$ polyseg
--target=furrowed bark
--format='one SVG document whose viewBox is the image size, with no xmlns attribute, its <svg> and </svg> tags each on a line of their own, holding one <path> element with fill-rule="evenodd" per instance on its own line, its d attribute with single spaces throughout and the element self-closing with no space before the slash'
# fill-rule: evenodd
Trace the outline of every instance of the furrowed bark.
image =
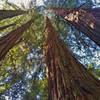
<svg viewBox="0 0 100 100">
<path fill-rule="evenodd" d="M 100 8 L 88 9 L 80 9 L 82 8 L 78 9 L 67 9 L 53 8 L 52 10 L 52 8 L 50 9 L 58 15 L 62 16 L 67 22 L 68 23 L 71 25 L 75 26 L 75 27 L 86 35 L 92 40 L 99 46 L 100 46 Z"/>
<path fill-rule="evenodd" d="M 16 29 L 12 31 L 3 37 L 0 38 L 0 60 L 2 60 L 10 49 L 16 45 L 21 38 L 21 37 L 23 33 L 24 32 L 30 27 L 33 22 L 33 19 L 29 21 Z"/>
<path fill-rule="evenodd" d="M 44 45 L 44 51 L 46 64 L 48 68 L 48 85 L 49 95 L 48 100 L 99 100 L 100 98 L 100 81 L 93 76 L 90 72 L 88 72 L 86 68 L 79 62 L 77 60 L 71 53 L 69 49 L 68 49 L 64 43 L 59 37 L 57 33 L 53 27 L 49 19 L 47 17 L 46 22 L 46 28 L 45 37 L 46 39 Z"/>
</svg>

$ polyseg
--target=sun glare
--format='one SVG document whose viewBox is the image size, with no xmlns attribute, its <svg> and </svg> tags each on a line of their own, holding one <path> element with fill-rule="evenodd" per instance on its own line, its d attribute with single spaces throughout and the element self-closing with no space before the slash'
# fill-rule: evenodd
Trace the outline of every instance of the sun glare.
<svg viewBox="0 0 100 100">
<path fill-rule="evenodd" d="M 28 6 L 30 1 L 33 1 L 31 0 L 8 0 L 8 1 L 17 5 L 20 6 L 23 4 L 27 9 Z M 36 5 L 40 6 L 43 5 L 43 0 L 36 0 Z"/>
</svg>

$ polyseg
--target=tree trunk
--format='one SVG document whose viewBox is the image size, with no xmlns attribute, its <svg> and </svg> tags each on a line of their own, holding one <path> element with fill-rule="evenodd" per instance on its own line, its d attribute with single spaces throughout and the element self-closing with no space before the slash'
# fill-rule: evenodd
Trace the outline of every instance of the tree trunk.
<svg viewBox="0 0 100 100">
<path fill-rule="evenodd" d="M 33 21 L 33 19 L 29 21 L 16 29 L 12 31 L 3 37 L 0 38 L 0 60 L 2 60 L 10 49 L 16 45 L 19 41 L 20 40 L 23 33 L 25 31 L 30 27 Z"/>
<path fill-rule="evenodd" d="M 82 32 L 86 35 L 92 40 L 99 46 L 100 46 L 100 8 L 88 9 L 80 9 L 82 8 L 76 9 L 65 9 L 55 8 L 51 8 L 51 10 L 52 10 L 57 14 L 63 17 L 67 22 L 68 23 L 71 25 L 75 26 L 78 30 Z"/>
<path fill-rule="evenodd" d="M 0 20 L 7 19 L 5 18 L 10 18 L 20 15 L 27 13 L 26 11 L 20 10 L 0 10 Z"/>
<path fill-rule="evenodd" d="M 45 35 L 46 39 L 44 45 L 44 51 L 46 63 L 48 67 L 48 79 L 49 95 L 48 100 L 100 100 L 100 84 L 99 80 L 98 80 L 89 72 L 87 70 L 81 63 L 77 61 L 77 59 L 73 56 L 68 48 L 61 39 L 60 40 L 57 33 L 54 29 L 49 19 L 47 17 L 46 30 Z"/>
</svg>

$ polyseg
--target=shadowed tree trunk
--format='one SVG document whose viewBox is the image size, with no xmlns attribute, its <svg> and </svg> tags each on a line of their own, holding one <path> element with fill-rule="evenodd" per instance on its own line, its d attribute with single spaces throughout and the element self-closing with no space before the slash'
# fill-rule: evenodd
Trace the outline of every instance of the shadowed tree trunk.
<svg viewBox="0 0 100 100">
<path fill-rule="evenodd" d="M 18 10 L 0 10 L 0 20 L 7 19 L 5 18 L 10 18 L 20 15 L 27 13 L 26 11 Z"/>
<path fill-rule="evenodd" d="M 16 45 L 19 41 L 20 40 L 23 33 L 25 31 L 30 27 L 33 22 L 33 19 L 29 21 L 16 29 L 12 31 L 3 37 L 0 38 L 0 60 L 2 60 L 10 49 Z"/>
<path fill-rule="evenodd" d="M 88 9 L 84 9 L 78 8 L 80 9 L 76 8 L 78 9 L 64 9 L 56 8 L 52 8 L 50 9 L 58 15 L 62 16 L 67 22 L 68 23 L 71 25 L 75 26 L 75 27 L 86 35 L 92 40 L 99 46 L 100 46 L 100 8 Z"/>
<path fill-rule="evenodd" d="M 72 55 L 70 51 L 66 46 L 64 43 L 59 37 L 57 33 L 53 27 L 49 19 L 47 17 L 46 22 L 46 28 L 45 37 L 46 39 L 44 45 L 44 51 L 46 63 L 48 67 L 48 79 L 49 95 L 48 100 L 100 100 L 100 84 L 99 80 L 98 80 L 89 72 L 87 70 L 82 64 L 78 62 L 76 58 Z"/>
</svg>

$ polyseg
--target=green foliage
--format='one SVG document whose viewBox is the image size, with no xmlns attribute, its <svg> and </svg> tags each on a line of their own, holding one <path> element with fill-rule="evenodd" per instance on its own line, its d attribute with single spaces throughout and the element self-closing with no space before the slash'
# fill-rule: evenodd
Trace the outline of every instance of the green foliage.
<svg viewBox="0 0 100 100">
<path fill-rule="evenodd" d="M 74 8 L 76 5 L 76 1 L 74 0 L 68 0 L 68 2 L 66 6 L 68 8 Z"/>
<path fill-rule="evenodd" d="M 43 15 L 38 13 L 37 14 L 36 10 L 33 16 L 34 16 L 34 21 L 31 28 L 24 34 L 24 40 L 28 43 L 32 43 L 33 42 L 32 46 L 33 45 L 35 44 L 35 46 L 42 46 L 44 38 L 43 40 L 44 37 L 43 34 L 45 30 L 44 26 L 45 28 L 44 21 L 44 16 Z"/>
<path fill-rule="evenodd" d="M 44 80 L 33 80 L 32 82 L 32 86 L 30 90 L 28 91 L 30 92 L 26 92 L 26 94 L 24 96 L 23 100 L 36 100 L 37 96 L 40 96 L 41 100 L 47 100 L 48 96 L 47 91 L 48 93 L 47 88 L 47 79 L 42 79 Z"/>
<path fill-rule="evenodd" d="M 16 83 L 18 80 L 22 80 L 23 74 L 33 70 L 34 68 L 34 66 L 32 60 L 27 61 L 27 57 L 33 48 L 37 48 L 36 49 L 39 47 L 41 48 L 43 47 L 44 37 L 43 33 L 45 32 L 45 19 L 44 15 L 37 11 L 39 10 L 32 8 L 27 11 L 27 13 L 23 12 L 25 11 L 20 10 L 16 12 L 16 11 L 11 12 L 13 11 L 2 12 L 4 13 L 0 18 L 0 26 L 4 26 L 9 25 L 13 23 L 16 25 L 8 27 L 4 30 L 0 30 L 0 36 L 3 36 L 7 34 L 11 31 L 15 29 L 20 26 L 27 21 L 32 18 L 34 20 L 30 28 L 26 31 L 24 33 L 22 36 L 22 38 L 21 42 L 12 48 L 7 54 L 4 60 L 0 62 L 0 82 L 2 83 L 5 79 L 11 75 L 13 75 L 13 78 L 11 82 L 9 83 L 3 83 L 3 85 L 0 85 L 0 94 L 3 94 L 5 91 L 10 89 L 12 85 Z M 23 100 L 35 100 L 38 94 L 39 96 L 40 94 L 41 100 L 47 100 L 48 95 L 47 86 L 47 80 L 45 77 L 42 79 L 35 79 L 33 78 L 29 83 L 30 87 L 29 91 L 26 92 Z M 54 25 L 56 29 L 63 37 L 65 40 L 68 34 L 66 33 L 70 30 L 68 25 L 58 17 L 56 16 L 52 16 L 52 22 Z M 92 64 L 88 66 L 88 70 L 93 73 L 96 77 L 100 78 L 100 69 L 95 69 L 93 65 Z M 75 0 L 68 0 L 68 4 L 67 2 L 66 5 L 63 6 L 66 8 L 74 8 L 76 4 Z M 20 9 L 20 8 L 13 4 L 6 4 L 7 6 L 6 10 L 7 9 L 9 8 L 9 10 L 11 5 L 13 9 Z M 9 67 L 11 69 L 10 72 L 8 71 Z M 38 75 L 40 74 L 38 71 Z M 16 16 L 19 15 L 21 15 L 20 16 Z M 44 69 L 44 67 L 41 68 Z M 24 14 L 22 15 L 19 14 Z M 62 6 L 61 4 L 60 6 Z M 10 13 L 10 17 L 9 15 Z M 8 19 L 5 19 L 6 18 Z"/>
<path fill-rule="evenodd" d="M 89 71 L 93 74 L 94 74 L 95 77 L 100 78 L 100 69 L 98 68 L 94 68 L 96 67 L 92 64 L 89 64 L 91 65 L 87 65 L 89 66 L 87 67 Z"/>
</svg>

